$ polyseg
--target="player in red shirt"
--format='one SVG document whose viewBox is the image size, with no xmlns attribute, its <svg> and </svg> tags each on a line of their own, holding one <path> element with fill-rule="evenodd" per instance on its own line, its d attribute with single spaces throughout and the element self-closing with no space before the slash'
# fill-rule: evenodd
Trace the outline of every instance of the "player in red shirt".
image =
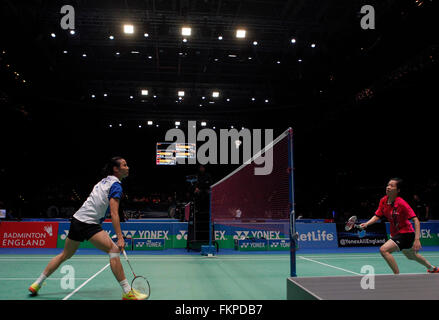
<svg viewBox="0 0 439 320">
<path fill-rule="evenodd" d="M 372 218 L 367 222 L 359 225 L 363 229 L 372 224 L 378 222 L 383 216 L 389 221 L 390 227 L 391 239 L 380 247 L 381 254 L 395 274 L 399 274 L 399 268 L 392 254 L 394 251 L 401 251 L 408 259 L 413 260 L 425 266 L 429 273 L 439 273 L 439 268 L 432 265 L 422 256 L 417 252 L 421 249 L 420 236 L 420 223 L 418 218 L 412 209 L 405 200 L 398 196 L 400 192 L 400 186 L 403 181 L 399 178 L 392 178 L 388 183 L 386 190 L 386 195 L 380 200 L 379 207 Z M 409 221 L 413 219 L 415 230 Z"/>
</svg>

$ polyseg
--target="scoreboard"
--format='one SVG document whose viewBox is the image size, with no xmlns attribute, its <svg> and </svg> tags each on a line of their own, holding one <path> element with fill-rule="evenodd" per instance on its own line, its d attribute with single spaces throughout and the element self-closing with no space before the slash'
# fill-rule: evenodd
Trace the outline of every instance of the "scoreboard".
<svg viewBox="0 0 439 320">
<path fill-rule="evenodd" d="M 181 143 L 163 142 L 159 142 L 156 146 L 156 165 L 177 165 L 177 159 L 194 159 L 196 156 L 196 144 L 192 143 Z"/>
</svg>

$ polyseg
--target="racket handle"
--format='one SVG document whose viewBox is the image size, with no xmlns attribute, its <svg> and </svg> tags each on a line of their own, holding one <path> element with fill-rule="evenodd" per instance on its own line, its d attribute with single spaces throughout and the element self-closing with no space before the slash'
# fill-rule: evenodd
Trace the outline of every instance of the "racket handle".
<svg viewBox="0 0 439 320">
<path fill-rule="evenodd" d="M 122 252 L 126 260 L 128 260 L 128 258 L 126 253 L 124 249 L 122 249 Z"/>
</svg>

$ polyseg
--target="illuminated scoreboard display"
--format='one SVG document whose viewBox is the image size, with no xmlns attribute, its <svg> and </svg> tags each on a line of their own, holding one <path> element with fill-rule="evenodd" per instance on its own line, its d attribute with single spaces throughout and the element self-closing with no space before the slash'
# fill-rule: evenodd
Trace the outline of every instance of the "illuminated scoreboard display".
<svg viewBox="0 0 439 320">
<path fill-rule="evenodd" d="M 177 143 L 163 142 L 159 142 L 156 146 L 156 165 L 177 165 L 177 159 L 192 159 L 196 157 L 196 145 L 192 143 Z"/>
</svg>

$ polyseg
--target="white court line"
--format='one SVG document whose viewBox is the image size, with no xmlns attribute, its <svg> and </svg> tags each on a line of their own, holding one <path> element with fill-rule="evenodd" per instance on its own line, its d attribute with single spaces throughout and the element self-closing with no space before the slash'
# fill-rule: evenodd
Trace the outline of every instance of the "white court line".
<svg viewBox="0 0 439 320">
<path fill-rule="evenodd" d="M 89 282 L 103 271 L 109 266 L 110 266 L 110 263 L 109 263 L 105 266 L 99 271 L 87 280 L 72 292 L 70 294 L 63 298 L 63 300 L 67 300 L 68 299 L 83 287 Z"/>
<path fill-rule="evenodd" d="M 345 272 L 350 273 L 357 275 L 363 275 L 346 269 L 341 268 L 327 264 L 311 259 L 303 257 L 298 257 L 301 259 L 309 261 L 323 265 L 329 267 L 340 270 Z"/>
<path fill-rule="evenodd" d="M 37 279 L 35 278 L 0 278 L 0 281 L 19 281 L 23 280 L 30 281 Z M 58 281 L 64 279 L 62 278 L 48 278 L 44 280 L 46 281 L 49 280 L 56 280 Z M 75 278 L 75 280 L 85 280 L 88 278 Z"/>
</svg>

